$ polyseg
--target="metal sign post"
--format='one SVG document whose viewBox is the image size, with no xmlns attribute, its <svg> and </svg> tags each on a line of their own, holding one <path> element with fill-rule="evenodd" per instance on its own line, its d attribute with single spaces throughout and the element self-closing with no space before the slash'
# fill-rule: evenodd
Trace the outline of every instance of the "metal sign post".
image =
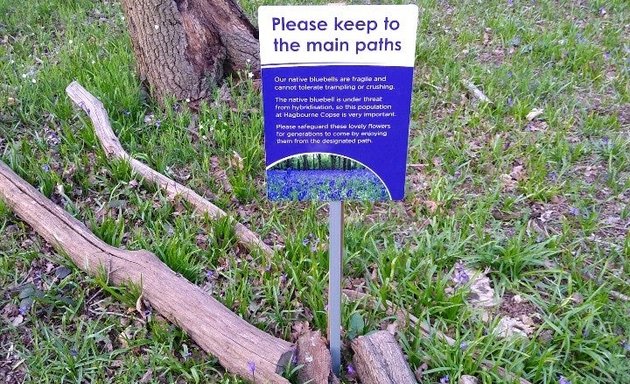
<svg viewBox="0 0 630 384">
<path fill-rule="evenodd" d="M 343 240 L 343 202 L 339 201 L 333 201 L 329 203 L 329 281 L 328 304 L 328 337 L 330 345 L 333 372 L 337 375 L 340 375 L 341 357 L 341 296 L 342 264 L 344 243 Z"/>
<path fill-rule="evenodd" d="M 414 71 L 418 6 L 408 5 L 293 6 L 261 6 L 258 11 L 261 74 L 264 118 L 265 163 L 267 178 L 267 195 L 271 201 L 329 201 L 329 258 L 328 335 L 333 371 L 338 375 L 341 370 L 341 293 L 343 245 L 343 201 L 375 201 L 402 200 L 404 196 Z"/>
</svg>

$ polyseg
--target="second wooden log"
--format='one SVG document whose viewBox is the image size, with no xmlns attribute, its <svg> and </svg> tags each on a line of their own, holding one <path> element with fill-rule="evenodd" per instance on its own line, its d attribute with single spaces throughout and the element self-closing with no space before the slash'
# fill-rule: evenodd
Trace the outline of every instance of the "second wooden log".
<svg viewBox="0 0 630 384">
<path fill-rule="evenodd" d="M 415 384 L 416 381 L 403 353 L 393 335 L 386 331 L 378 331 L 367 335 L 356 338 L 351 345 L 354 352 L 353 362 L 358 375 L 363 384 Z"/>
</svg>

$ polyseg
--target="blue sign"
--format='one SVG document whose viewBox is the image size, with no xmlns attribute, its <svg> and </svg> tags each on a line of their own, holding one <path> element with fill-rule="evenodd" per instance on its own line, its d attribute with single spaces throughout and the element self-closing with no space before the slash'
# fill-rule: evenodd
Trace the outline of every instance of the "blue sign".
<svg viewBox="0 0 630 384">
<path fill-rule="evenodd" d="M 397 6 L 330 6 L 260 7 L 259 18 L 268 197 L 272 200 L 314 200 L 331 201 L 354 200 L 401 200 L 404 196 L 413 72 L 418 9 L 413 5 Z"/>
</svg>

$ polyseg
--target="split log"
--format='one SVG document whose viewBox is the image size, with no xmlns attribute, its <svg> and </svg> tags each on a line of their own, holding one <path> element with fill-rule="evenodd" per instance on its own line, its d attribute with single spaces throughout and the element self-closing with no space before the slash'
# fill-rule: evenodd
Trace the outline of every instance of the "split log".
<svg viewBox="0 0 630 384">
<path fill-rule="evenodd" d="M 280 374 L 293 355 L 293 345 L 263 332 L 233 313 L 201 289 L 172 271 L 153 254 L 145 250 L 135 251 L 122 250 L 111 246 L 98 239 L 88 228 L 65 211 L 47 199 L 0 161 L 0 196 L 15 213 L 61 253 L 66 255 L 81 269 L 92 275 L 107 273 L 108 281 L 116 285 L 131 283 L 141 287 L 143 297 L 161 314 L 180 327 L 204 350 L 217 358 L 224 368 L 252 382 L 276 383 L 289 384 Z"/>
<path fill-rule="evenodd" d="M 332 368 L 331 355 L 322 336 L 320 331 L 308 331 L 298 338 L 296 345 L 297 365 L 302 366 L 298 373 L 298 382 L 302 383 L 319 384 L 328 384 L 332 375 Z"/>
<path fill-rule="evenodd" d="M 77 82 L 73 81 L 65 90 L 74 103 L 87 113 L 93 124 L 95 132 L 107 157 L 111 159 L 119 159 L 129 162 L 133 170 L 147 181 L 153 183 L 163 190 L 172 202 L 179 196 L 189 202 L 198 212 L 207 214 L 210 218 L 215 219 L 227 216 L 225 212 L 189 188 L 174 181 L 149 167 L 145 164 L 131 157 L 123 148 L 120 142 L 112 130 L 107 113 L 100 100 L 95 97 Z M 273 256 L 273 250 L 261 240 L 259 236 L 240 223 L 235 223 L 235 234 L 239 241 L 250 250 L 260 250 L 268 257 Z"/>
<path fill-rule="evenodd" d="M 416 381 L 412 372 L 408 365 L 404 355 L 393 335 L 386 331 L 377 331 L 367 335 L 358 337 L 352 341 L 351 345 L 354 352 L 353 362 L 358 375 L 363 384 L 415 384 Z"/>
<path fill-rule="evenodd" d="M 454 339 L 443 333 L 430 327 L 430 325 L 411 314 L 406 311 L 404 311 L 406 315 L 412 324 L 420 329 L 424 337 L 432 337 L 434 336 L 452 346 L 457 342 Z M 496 371 L 501 377 L 510 382 L 518 380 L 519 384 L 532 384 L 531 382 L 512 373 L 488 360 L 483 359 L 480 364 L 484 367 L 491 371 Z M 351 300 L 370 299 L 369 305 L 379 306 L 380 305 L 367 294 L 358 292 L 351 290 L 344 289 L 342 293 Z M 394 304 L 389 301 L 384 302 L 388 308 L 393 309 L 395 308 Z M 474 353 L 474 356 L 478 356 L 478 353 Z"/>
</svg>

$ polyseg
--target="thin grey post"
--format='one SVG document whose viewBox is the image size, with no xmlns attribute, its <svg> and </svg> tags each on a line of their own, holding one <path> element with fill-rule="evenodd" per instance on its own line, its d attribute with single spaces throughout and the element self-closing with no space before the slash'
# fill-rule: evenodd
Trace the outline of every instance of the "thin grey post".
<svg viewBox="0 0 630 384">
<path fill-rule="evenodd" d="M 330 347 L 333 371 L 336 375 L 340 375 L 341 357 L 341 291 L 342 271 L 343 245 L 343 202 L 339 201 L 334 201 L 329 203 L 329 277 L 328 310 L 328 336 Z"/>
</svg>

